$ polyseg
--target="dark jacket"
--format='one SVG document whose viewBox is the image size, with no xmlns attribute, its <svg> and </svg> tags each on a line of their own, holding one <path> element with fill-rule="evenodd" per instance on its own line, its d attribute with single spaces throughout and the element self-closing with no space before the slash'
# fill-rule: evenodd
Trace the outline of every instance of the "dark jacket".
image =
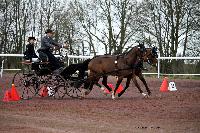
<svg viewBox="0 0 200 133">
<path fill-rule="evenodd" d="M 51 48 L 56 47 L 54 46 L 63 47 L 61 45 L 54 41 L 51 37 L 45 36 L 44 36 L 41 41 L 41 46 L 40 50 L 49 50 Z"/>
<path fill-rule="evenodd" d="M 26 51 L 24 53 L 24 59 L 31 60 L 33 58 L 38 58 L 38 57 L 35 52 L 34 48 L 34 44 L 30 44 L 30 42 L 27 46 L 26 44 Z"/>
</svg>

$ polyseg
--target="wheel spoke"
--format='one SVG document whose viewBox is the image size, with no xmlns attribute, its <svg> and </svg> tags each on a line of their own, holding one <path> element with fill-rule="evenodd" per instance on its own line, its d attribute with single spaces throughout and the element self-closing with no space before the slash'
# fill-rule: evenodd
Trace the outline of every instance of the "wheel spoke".
<svg viewBox="0 0 200 133">
<path fill-rule="evenodd" d="M 23 74 L 23 72 L 19 72 L 15 74 L 13 78 L 13 83 L 14 83 L 17 90 L 18 90 L 19 94 L 22 99 L 29 99 L 33 97 L 36 93 L 35 89 L 36 90 L 35 82 L 33 81 L 37 80 L 37 77 L 33 74 L 29 75 L 27 74 Z"/>
<path fill-rule="evenodd" d="M 61 99 L 65 96 L 66 92 L 66 84 L 64 79 L 59 75 L 53 75 L 49 77 L 48 81 L 47 86 L 53 89 L 54 93 L 53 95 L 55 99 Z"/>
<path fill-rule="evenodd" d="M 84 86 L 83 82 L 81 80 L 81 82 L 78 80 L 69 81 L 71 80 L 68 81 L 67 95 L 73 98 L 80 98 L 81 94 L 81 90 Z"/>
</svg>

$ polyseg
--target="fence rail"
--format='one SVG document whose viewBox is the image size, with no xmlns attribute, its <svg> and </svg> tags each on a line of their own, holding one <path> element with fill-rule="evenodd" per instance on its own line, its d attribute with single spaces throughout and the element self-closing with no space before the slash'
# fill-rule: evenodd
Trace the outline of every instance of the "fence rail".
<svg viewBox="0 0 200 133">
<path fill-rule="evenodd" d="M 158 59 L 157 72 L 158 73 L 144 73 L 142 74 L 149 75 L 157 75 L 158 78 L 160 78 L 160 75 L 170 75 L 174 76 L 172 75 L 182 76 L 187 75 L 196 76 L 200 76 L 200 72 L 199 74 L 164 74 L 160 73 L 160 60 L 168 60 L 172 59 L 179 60 L 200 60 L 200 57 L 160 57 L 160 54 L 157 55 L 159 55 L 157 59 Z M 69 64 L 69 60 L 73 59 L 71 60 L 73 60 L 72 62 L 74 63 L 74 58 L 75 59 L 84 59 L 82 60 L 86 59 L 93 58 L 93 56 L 83 56 L 79 55 L 81 56 L 72 55 L 68 55 L 66 56 L 68 59 L 68 66 Z M 21 54 L 0 54 L 0 57 L 22 57 L 25 55 Z M 21 70 L 19 69 L 4 69 L 3 67 L 5 62 L 3 61 L 5 60 L 2 60 L 2 64 L 0 73 L 2 78 L 3 70 Z"/>
<path fill-rule="evenodd" d="M 158 61 L 157 72 L 157 77 L 160 78 L 160 75 L 164 75 L 175 76 L 185 76 L 189 75 L 194 76 L 200 76 L 200 72 L 199 74 L 164 74 L 160 73 L 160 60 L 167 60 L 165 59 L 170 60 L 170 59 L 181 60 L 200 60 L 200 57 L 160 57 L 160 53 L 158 53 L 158 59 L 157 57 Z"/>
</svg>

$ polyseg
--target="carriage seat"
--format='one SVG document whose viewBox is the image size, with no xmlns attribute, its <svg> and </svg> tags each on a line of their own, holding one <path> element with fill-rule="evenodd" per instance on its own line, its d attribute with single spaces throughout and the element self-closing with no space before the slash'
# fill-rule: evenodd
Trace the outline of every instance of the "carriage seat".
<svg viewBox="0 0 200 133">
<path fill-rule="evenodd" d="M 39 58 L 32 58 L 32 62 L 31 60 L 24 60 L 20 63 L 28 65 L 35 64 L 48 64 L 49 62 L 48 61 L 44 62 Z"/>
<path fill-rule="evenodd" d="M 25 59 L 22 63 L 26 64 L 27 62 L 27 64 L 30 63 L 38 63 L 42 61 L 38 58 L 32 58 L 32 60 L 27 60 Z"/>
<path fill-rule="evenodd" d="M 32 58 L 32 62 L 31 60 L 25 60 L 24 59 L 23 64 L 30 64 L 35 63 L 44 64 L 48 64 L 49 62 L 48 61 L 48 57 L 45 57 L 43 56 L 39 58 Z M 62 56 L 60 55 L 54 55 L 57 59 L 61 60 Z"/>
</svg>

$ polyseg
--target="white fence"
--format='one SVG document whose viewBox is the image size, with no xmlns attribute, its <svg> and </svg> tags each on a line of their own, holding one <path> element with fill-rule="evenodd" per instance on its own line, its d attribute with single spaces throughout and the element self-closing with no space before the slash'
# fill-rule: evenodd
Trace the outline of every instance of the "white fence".
<svg viewBox="0 0 200 133">
<path fill-rule="evenodd" d="M 170 75 L 174 76 L 172 75 L 176 76 L 174 75 L 180 76 L 184 76 L 184 75 L 188 76 L 186 75 L 193 76 L 200 76 L 200 72 L 199 74 L 161 74 L 160 71 L 160 60 L 172 59 L 179 60 L 200 60 L 200 57 L 160 57 L 160 54 L 157 55 L 159 55 L 157 59 L 158 59 L 158 61 L 157 74 L 159 79 L 160 75 L 167 75 L 172 76 Z"/>
<path fill-rule="evenodd" d="M 172 59 L 179 60 L 200 60 L 200 57 L 162 57 L 158 56 L 157 60 L 158 59 L 157 73 L 144 73 L 142 74 L 149 75 L 157 75 L 159 79 L 160 75 L 181 75 L 179 76 L 184 75 L 191 75 L 195 76 L 193 75 L 198 76 L 196 75 L 200 76 L 200 72 L 199 74 L 164 74 L 160 73 L 160 60 Z M 94 56 L 81 56 L 67 55 L 68 61 L 67 60 L 68 64 L 68 66 L 70 61 L 68 60 L 72 60 L 73 64 L 74 62 L 75 64 L 74 59 L 80 59 L 84 60 L 85 59 L 91 58 Z M 21 54 L 0 54 L 0 57 L 22 57 L 25 55 Z M 20 69 L 5 69 L 3 68 L 4 62 L 4 60 L 2 60 L 2 64 L 0 73 L 2 78 L 3 73 L 3 70 L 22 70 Z"/>
</svg>

